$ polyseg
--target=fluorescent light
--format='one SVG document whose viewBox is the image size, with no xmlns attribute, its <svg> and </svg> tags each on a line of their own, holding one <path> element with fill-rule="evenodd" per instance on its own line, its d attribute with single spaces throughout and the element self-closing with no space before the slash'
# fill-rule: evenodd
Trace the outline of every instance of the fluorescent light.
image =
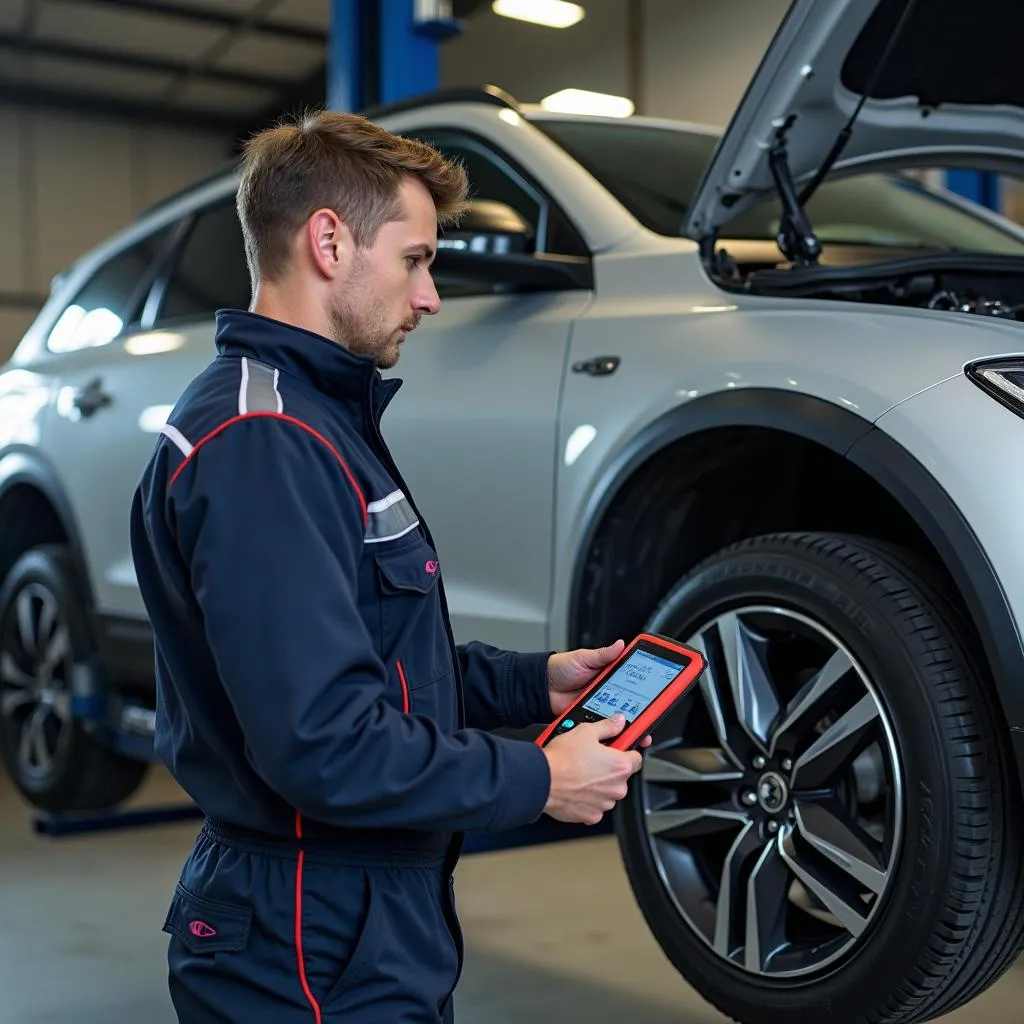
<svg viewBox="0 0 1024 1024">
<path fill-rule="evenodd" d="M 492 9 L 498 15 L 553 28 L 567 28 L 579 22 L 584 16 L 584 9 L 577 4 L 559 0 L 493 0 Z"/>
<path fill-rule="evenodd" d="M 557 112 L 618 117 L 628 117 L 633 114 L 635 108 L 633 102 L 626 97 L 569 88 L 550 95 L 541 100 L 541 105 L 544 109 Z"/>
</svg>

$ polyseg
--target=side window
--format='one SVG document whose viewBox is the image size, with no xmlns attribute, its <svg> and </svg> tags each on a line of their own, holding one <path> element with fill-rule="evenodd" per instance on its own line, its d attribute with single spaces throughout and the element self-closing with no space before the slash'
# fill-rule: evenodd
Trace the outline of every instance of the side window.
<svg viewBox="0 0 1024 1024">
<path fill-rule="evenodd" d="M 52 327 L 47 338 L 47 348 L 53 352 L 63 353 L 107 344 L 119 335 L 124 328 L 137 320 L 157 262 L 173 229 L 169 226 L 111 257 L 79 291 Z"/>
<path fill-rule="evenodd" d="M 189 231 L 170 276 L 157 318 L 158 322 L 183 318 L 212 317 L 218 308 L 248 308 L 251 297 L 251 285 L 240 222 L 233 201 L 226 201 L 200 212 Z"/>
<path fill-rule="evenodd" d="M 586 255 L 585 246 L 573 227 L 556 206 L 498 153 L 482 142 L 456 132 L 440 130 L 411 133 L 440 150 L 446 157 L 463 164 L 469 181 L 469 198 L 503 204 L 516 212 L 528 226 L 530 250 L 567 255 Z M 434 272 L 435 284 L 442 299 L 460 296 L 490 294 L 502 291 L 502 286 L 490 280 L 477 280 L 464 276 L 447 276 L 439 266 Z"/>
</svg>

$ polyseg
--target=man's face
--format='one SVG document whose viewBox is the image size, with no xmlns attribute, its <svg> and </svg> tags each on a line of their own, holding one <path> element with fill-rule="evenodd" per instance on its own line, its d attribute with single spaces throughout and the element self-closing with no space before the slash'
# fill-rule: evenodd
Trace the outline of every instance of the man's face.
<svg viewBox="0 0 1024 1024">
<path fill-rule="evenodd" d="M 349 273 L 338 280 L 336 296 L 330 315 L 337 340 L 355 353 L 373 358 L 381 369 L 392 368 L 399 360 L 399 347 L 408 332 L 416 327 L 421 317 L 437 313 L 441 304 L 430 273 L 437 242 L 437 222 L 435 206 L 428 190 L 416 179 L 407 179 L 400 188 L 401 216 L 383 225 L 370 247 L 355 250 Z"/>
</svg>

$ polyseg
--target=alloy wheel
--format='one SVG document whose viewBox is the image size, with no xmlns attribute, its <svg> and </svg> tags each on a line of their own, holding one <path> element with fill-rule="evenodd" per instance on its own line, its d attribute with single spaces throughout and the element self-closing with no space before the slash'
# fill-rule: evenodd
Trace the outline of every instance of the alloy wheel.
<svg viewBox="0 0 1024 1024">
<path fill-rule="evenodd" d="M 17 594 L 0 629 L 0 718 L 3 727 L 13 733 L 18 770 L 24 782 L 34 786 L 44 785 L 59 769 L 72 734 L 71 683 L 74 666 L 69 628 L 56 597 L 49 588 L 39 583 L 30 583 Z"/>
<path fill-rule="evenodd" d="M 697 692 L 659 729 L 641 772 L 641 798 L 647 841 L 664 889 L 687 924 L 719 957 L 745 972 L 767 978 L 796 978 L 811 975 L 853 952 L 879 912 L 892 880 L 903 828 L 903 791 L 897 746 L 884 703 L 861 664 L 828 628 L 801 612 L 777 606 L 749 605 L 726 609 L 690 635 L 673 630 L 671 621 L 651 625 L 704 651 L 708 664 Z"/>
</svg>

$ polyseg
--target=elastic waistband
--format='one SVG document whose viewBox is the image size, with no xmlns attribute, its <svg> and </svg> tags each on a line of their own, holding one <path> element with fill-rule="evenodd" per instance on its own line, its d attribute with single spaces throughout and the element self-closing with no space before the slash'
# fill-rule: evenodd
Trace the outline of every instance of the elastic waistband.
<svg viewBox="0 0 1024 1024">
<path fill-rule="evenodd" d="M 356 866 L 399 867 L 440 867 L 445 865 L 453 848 L 453 836 L 449 834 L 406 830 L 336 830 L 303 821 L 303 837 L 276 835 L 246 828 L 217 819 L 206 818 L 200 834 L 229 846 L 257 854 L 279 857 L 295 858 L 301 850 L 305 859 Z"/>
</svg>

